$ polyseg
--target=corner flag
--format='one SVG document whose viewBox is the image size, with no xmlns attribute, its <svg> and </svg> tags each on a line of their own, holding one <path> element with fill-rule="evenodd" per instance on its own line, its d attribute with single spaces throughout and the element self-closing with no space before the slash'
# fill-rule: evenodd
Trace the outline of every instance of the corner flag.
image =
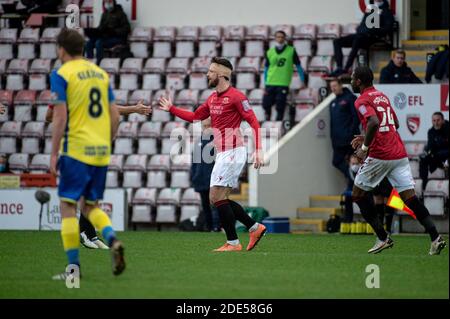
<svg viewBox="0 0 450 319">
<path fill-rule="evenodd" d="M 415 219 L 417 219 L 414 213 L 403 201 L 400 196 L 398 192 L 395 188 L 393 188 L 389 198 L 386 205 L 387 205 L 398 210 L 404 211 L 410 215 Z"/>
</svg>

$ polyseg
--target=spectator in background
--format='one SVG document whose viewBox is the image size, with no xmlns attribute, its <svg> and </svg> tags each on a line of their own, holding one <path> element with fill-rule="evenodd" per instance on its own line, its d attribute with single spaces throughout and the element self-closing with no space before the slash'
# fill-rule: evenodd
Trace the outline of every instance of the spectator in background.
<svg viewBox="0 0 450 319">
<path fill-rule="evenodd" d="M 87 29 L 85 34 L 89 37 L 89 41 L 86 43 L 85 50 L 86 57 L 90 59 L 94 58 L 94 47 L 96 50 L 96 55 L 97 63 L 98 65 L 103 57 L 103 52 L 104 48 L 111 48 L 120 44 L 126 44 L 128 35 L 131 28 L 127 17 L 121 5 L 116 4 L 116 0 L 104 0 L 104 6 L 106 11 L 102 14 L 99 26 L 95 29 Z"/>
<path fill-rule="evenodd" d="M 352 185 L 352 181 L 349 175 L 349 170 L 348 161 L 349 157 L 354 151 L 351 145 L 351 142 L 355 135 L 359 135 L 360 131 L 359 127 L 360 123 L 354 105 L 356 97 L 348 88 L 343 87 L 342 83 L 339 79 L 335 79 L 330 82 L 330 89 L 337 97 L 330 103 L 330 134 L 333 150 L 333 155 L 332 164 L 340 171 L 341 171 L 348 181 L 348 188 L 351 189 Z"/>
<path fill-rule="evenodd" d="M 195 141 L 194 148 L 194 155 L 191 170 L 191 182 L 194 190 L 200 194 L 202 206 L 202 211 L 197 220 L 197 229 L 201 231 L 220 231 L 218 223 L 218 213 L 215 208 L 212 208 L 210 203 L 209 196 L 211 174 L 214 166 L 213 154 L 214 155 L 213 133 L 211 129 L 211 121 L 210 118 L 202 121 L 202 135 L 199 140 Z"/>
<path fill-rule="evenodd" d="M 439 112 L 435 112 L 432 117 L 432 121 L 433 127 L 428 130 L 428 140 L 423 153 L 420 157 L 419 168 L 419 175 L 423 182 L 421 186 L 425 189 L 428 179 L 428 172 L 433 173 L 438 168 L 445 169 L 445 166 L 448 165 L 449 151 L 449 122 L 444 119 L 443 113 Z"/>
<path fill-rule="evenodd" d="M 6 112 L 6 108 L 1 102 L 0 104 L 0 115 L 2 115 Z"/>
<path fill-rule="evenodd" d="M 337 77 L 344 74 L 349 74 L 351 68 L 359 50 L 360 49 L 368 50 L 371 45 L 379 41 L 393 31 L 394 17 L 389 7 L 389 4 L 387 0 L 375 0 L 374 4 L 380 11 L 380 27 L 370 27 L 373 23 L 372 11 L 368 7 L 368 11 L 365 14 L 360 24 L 357 29 L 356 34 L 351 34 L 334 40 L 334 56 L 336 61 L 337 67 L 333 72 L 328 75 L 331 77 Z M 350 46 L 351 50 L 346 64 L 343 68 L 343 57 L 342 48 Z"/>
<path fill-rule="evenodd" d="M 427 65 L 425 80 L 427 84 L 431 82 L 436 83 L 448 82 L 449 76 L 449 45 L 442 45 L 437 48 L 438 52 L 431 58 Z"/>
<path fill-rule="evenodd" d="M 59 0 L 21 0 L 20 2 L 27 8 L 21 10 L 29 14 L 38 13 L 58 13 L 58 7 L 61 3 L 63 1 Z"/>
<path fill-rule="evenodd" d="M 4 154 L 0 154 L 0 173 L 6 173 L 7 171 L 7 160 L 5 155 Z"/>
<path fill-rule="evenodd" d="M 407 66 L 407 64 L 405 60 L 406 56 L 406 51 L 399 49 L 394 52 L 392 60 L 381 70 L 380 79 L 380 84 L 396 84 L 419 83 L 423 83 L 414 73 L 411 68 Z"/>
<path fill-rule="evenodd" d="M 272 107 L 275 103 L 277 112 L 276 121 L 281 121 L 283 120 L 289 88 L 291 82 L 294 69 L 293 69 L 294 64 L 302 82 L 305 83 L 305 76 L 299 58 L 295 49 L 293 46 L 287 44 L 286 39 L 286 33 L 280 30 L 275 33 L 275 38 L 276 44 L 274 48 L 270 48 L 266 53 L 265 58 L 265 66 L 264 75 L 265 91 L 263 99 L 263 107 L 265 110 L 266 120 L 270 121 Z"/>
</svg>

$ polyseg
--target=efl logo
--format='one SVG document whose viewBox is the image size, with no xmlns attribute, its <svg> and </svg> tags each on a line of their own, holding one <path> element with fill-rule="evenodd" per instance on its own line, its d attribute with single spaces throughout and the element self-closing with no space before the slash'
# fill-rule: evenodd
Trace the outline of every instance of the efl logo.
<svg viewBox="0 0 450 319">
<path fill-rule="evenodd" d="M 407 115 L 407 120 L 406 118 L 408 130 L 414 135 L 419 129 L 420 125 L 420 115 L 418 114 L 409 114 L 411 115 Z"/>
<path fill-rule="evenodd" d="M 449 111 L 449 86 L 448 84 L 444 84 L 442 85 L 441 86 L 441 111 L 445 112 Z"/>
</svg>

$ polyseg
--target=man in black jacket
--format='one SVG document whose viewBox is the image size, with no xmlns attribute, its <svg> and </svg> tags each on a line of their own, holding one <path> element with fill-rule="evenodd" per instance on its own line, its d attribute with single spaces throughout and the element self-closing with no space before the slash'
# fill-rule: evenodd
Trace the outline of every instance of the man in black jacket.
<svg viewBox="0 0 450 319">
<path fill-rule="evenodd" d="M 399 49 L 395 51 L 392 59 L 388 65 L 381 70 L 380 80 L 380 84 L 398 84 L 419 83 L 423 83 L 414 73 L 410 67 L 408 67 L 406 61 L 405 63 L 406 53 L 404 50 Z"/>
<path fill-rule="evenodd" d="M 330 105 L 330 133 L 333 150 L 333 158 L 332 163 L 338 170 L 342 172 L 349 182 L 349 188 L 351 185 L 351 180 L 349 173 L 348 158 L 354 151 L 351 145 L 351 142 L 355 135 L 360 134 L 359 125 L 360 123 L 354 105 L 356 97 L 348 88 L 344 88 L 340 80 L 336 79 L 330 82 L 330 89 L 336 96 L 335 100 L 332 101 Z"/>
<path fill-rule="evenodd" d="M 428 181 L 428 172 L 433 173 L 438 168 L 444 168 L 444 164 L 449 159 L 449 122 L 444 119 L 444 115 L 440 112 L 435 112 L 432 117 L 433 127 L 428 130 L 428 141 L 423 153 L 420 157 L 419 171 L 420 177 L 423 181 L 422 186 L 424 190 Z"/>
<path fill-rule="evenodd" d="M 448 81 L 449 77 L 449 45 L 442 45 L 437 48 L 438 51 L 430 60 L 427 65 L 425 80 L 427 84 L 433 81 L 433 83 L 438 82 L 436 83 Z"/>
<path fill-rule="evenodd" d="M 375 0 L 374 5 L 378 8 L 380 25 L 379 27 L 371 27 L 373 16 L 372 10 L 366 12 L 359 26 L 358 26 L 356 34 L 353 34 L 339 38 L 334 40 L 334 54 L 337 67 L 329 76 L 332 77 L 337 77 L 343 74 L 348 73 L 357 55 L 359 49 L 368 49 L 372 44 L 377 42 L 393 31 L 394 17 L 390 9 L 387 0 Z M 343 57 L 342 48 L 344 47 L 350 47 L 352 48 L 347 60 L 345 67 L 343 67 Z"/>
<path fill-rule="evenodd" d="M 196 141 L 194 141 L 194 152 L 191 170 L 191 182 L 194 190 L 200 194 L 202 206 L 202 211 L 198 217 L 197 230 L 204 231 L 216 231 L 220 230 L 219 226 L 214 218 L 213 213 L 218 217 L 218 213 L 211 207 L 209 198 L 210 182 L 212 172 L 214 165 L 213 150 L 214 146 L 213 139 L 213 133 L 210 127 L 210 117 L 202 122 L 202 136 Z"/>
<path fill-rule="evenodd" d="M 86 44 L 85 50 L 87 58 L 92 59 L 94 56 L 94 47 L 96 50 L 97 65 L 98 65 L 103 57 L 103 48 L 111 48 L 117 45 L 126 43 L 131 27 L 127 17 L 121 5 L 116 4 L 116 0 L 104 0 L 104 6 L 106 10 L 102 15 L 98 29 L 87 29 L 86 33 L 90 40 Z"/>
</svg>

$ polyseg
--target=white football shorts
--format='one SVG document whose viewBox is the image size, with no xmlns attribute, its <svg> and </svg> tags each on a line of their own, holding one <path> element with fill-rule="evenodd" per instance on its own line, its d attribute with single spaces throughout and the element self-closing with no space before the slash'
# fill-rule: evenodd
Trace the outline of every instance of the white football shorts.
<svg viewBox="0 0 450 319">
<path fill-rule="evenodd" d="M 239 177 L 247 161 L 247 149 L 243 146 L 232 149 L 218 153 L 216 157 L 214 166 L 212 172 L 210 182 L 210 186 L 219 186 L 236 188 L 238 185 Z"/>
</svg>

